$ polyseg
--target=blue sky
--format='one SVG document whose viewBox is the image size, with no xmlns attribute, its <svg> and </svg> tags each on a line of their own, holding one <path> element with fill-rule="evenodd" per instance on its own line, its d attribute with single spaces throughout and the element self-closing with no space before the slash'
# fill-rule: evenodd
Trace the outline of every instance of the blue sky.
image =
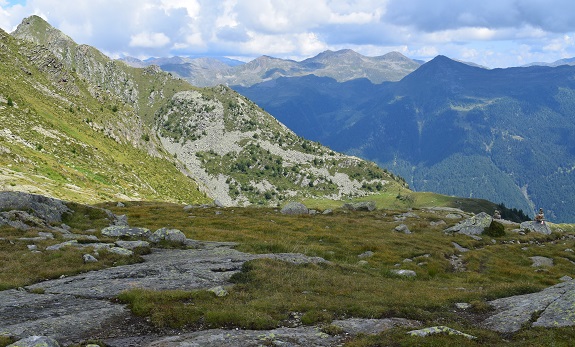
<svg viewBox="0 0 575 347">
<path fill-rule="evenodd" d="M 569 0 L 355 0 L 81 0 L 0 0 L 0 28 L 10 32 L 26 17 L 34 14 L 42 17 L 78 42 L 94 46 L 113 58 L 132 56 L 140 58 L 181 55 L 186 56 L 225 56 L 247 61 L 262 55 L 299 60 L 313 56 L 323 51 L 349 48 L 368 56 L 382 55 L 391 51 L 397 51 L 411 58 L 428 60 L 440 54 L 456 59 L 473 62 L 490 67 L 517 66 L 533 62 L 552 62 L 560 59 L 575 57 L 575 1 Z"/>
</svg>

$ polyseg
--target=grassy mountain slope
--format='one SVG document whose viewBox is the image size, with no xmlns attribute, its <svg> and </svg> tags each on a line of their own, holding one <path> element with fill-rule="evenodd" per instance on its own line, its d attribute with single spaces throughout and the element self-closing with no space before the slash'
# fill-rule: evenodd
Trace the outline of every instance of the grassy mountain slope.
<svg viewBox="0 0 575 347">
<path fill-rule="evenodd" d="M 138 136 L 144 127 L 134 119 L 125 116 L 134 111 L 122 105 L 114 96 L 106 96 L 101 100 L 92 96 L 91 85 L 85 82 L 77 73 L 67 70 L 51 52 L 43 47 L 16 40 L 4 32 L 0 32 L 0 115 L 2 127 L 0 134 L 1 185 L 3 190 L 23 190 L 78 201 L 97 201 L 127 199 L 156 199 L 195 202 L 205 201 L 196 184 L 178 170 L 167 154 L 158 147 L 153 157 L 145 147 L 155 145 L 149 144 L 134 147 L 133 142 L 145 142 Z M 128 138 L 118 130 L 128 127 L 133 130 Z"/>
<path fill-rule="evenodd" d="M 405 185 L 403 181 L 370 163 L 354 157 L 342 155 L 316 143 L 301 138 L 248 100 L 227 87 L 220 86 L 206 89 L 196 88 L 153 65 L 143 69 L 131 67 L 121 62 L 111 60 L 93 47 L 78 44 L 37 16 L 25 19 L 13 34 L 20 42 L 3 34 L 11 49 L 5 52 L 10 59 L 18 59 L 27 66 L 20 73 L 24 75 L 22 90 L 5 92 L 6 98 L 10 95 L 22 111 L 30 102 L 38 114 L 41 102 L 55 120 L 42 128 L 44 133 L 51 133 L 54 141 L 41 147 L 50 168 L 58 162 L 63 171 L 80 169 L 102 173 L 101 181 L 122 191 L 120 198 L 154 198 L 183 201 L 199 201 L 206 195 L 227 205 L 244 204 L 277 204 L 284 200 L 315 197 L 334 199 L 362 196 Z M 94 157 L 108 155 L 95 168 L 83 169 L 87 165 L 97 164 L 84 157 L 84 164 L 50 158 L 59 153 L 62 146 L 51 147 L 63 138 L 68 128 L 79 146 Z M 142 172 L 150 171 L 158 175 L 152 178 L 138 177 L 140 185 L 152 185 L 150 193 L 133 193 L 127 180 L 135 165 Z M 19 136 L 26 131 L 15 123 L 7 130 Z M 63 180 L 70 180 L 74 186 L 80 186 L 71 175 L 63 174 Z M 11 140 L 11 152 L 22 146 L 21 142 Z M 27 115 L 17 112 L 14 118 L 27 119 Z M 13 65 L 2 64 L 8 70 L 15 69 Z M 94 187 L 95 195 L 99 194 L 99 187 Z M 25 153 L 20 158 L 28 158 L 31 154 Z M 108 195 L 100 200 L 113 198 Z"/>
<path fill-rule="evenodd" d="M 575 93 L 575 68 L 570 66 L 499 69 L 488 70 L 463 64 L 440 56 L 415 71 L 398 82 L 375 85 L 348 82 L 342 83 L 327 79 L 293 78 L 236 89 L 263 107 L 299 134 L 321 142 L 336 150 L 373 160 L 405 178 L 415 190 L 428 190 L 451 195 L 483 198 L 517 208 L 531 214 L 534 208 L 543 207 L 551 219 L 557 221 L 575 221 L 574 198 L 570 193 L 575 187 L 575 126 L 573 121 Z"/>
</svg>

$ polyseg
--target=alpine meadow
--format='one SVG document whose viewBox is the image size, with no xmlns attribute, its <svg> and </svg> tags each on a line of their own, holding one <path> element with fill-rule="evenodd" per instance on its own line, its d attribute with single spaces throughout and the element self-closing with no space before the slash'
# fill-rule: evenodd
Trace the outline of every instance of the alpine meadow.
<svg viewBox="0 0 575 347">
<path fill-rule="evenodd" d="M 315 346 L 319 347 L 442 346 L 570 346 L 575 338 L 575 205 L 575 121 L 575 67 L 568 65 L 490 69 L 440 56 L 424 63 L 396 52 L 369 58 L 350 49 L 330 50 L 300 61 L 263 56 L 244 63 L 231 57 L 169 57 L 112 59 L 93 46 L 79 43 L 38 15 L 24 18 L 11 34 L 0 29 L 0 347 L 54 347 Z M 163 11 L 174 3 L 165 1 Z"/>
</svg>

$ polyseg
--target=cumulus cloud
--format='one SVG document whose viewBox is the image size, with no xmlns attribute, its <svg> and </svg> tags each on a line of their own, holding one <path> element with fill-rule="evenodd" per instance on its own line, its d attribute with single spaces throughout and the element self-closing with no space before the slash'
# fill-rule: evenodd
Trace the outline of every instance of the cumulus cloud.
<svg viewBox="0 0 575 347">
<path fill-rule="evenodd" d="M 551 61 L 575 54 L 573 39 L 575 35 L 575 2 L 571 0 L 553 0 L 552 4 L 544 0 L 485 0 L 481 1 L 443 0 L 434 1 L 424 0 L 245 0 L 107 0 L 89 1 L 67 0 L 17 0 L 22 3 L 6 0 L 0 0 L 0 27 L 11 32 L 23 18 L 33 14 L 40 15 L 78 42 L 92 45 L 113 56 L 125 54 L 139 57 L 179 55 L 214 55 L 256 57 L 263 54 L 293 58 L 306 58 L 327 49 L 351 48 L 363 54 L 386 54 L 386 49 L 397 50 L 416 59 L 432 59 L 434 54 L 444 54 L 457 59 L 479 59 L 479 63 L 490 66 L 507 66 L 522 63 L 524 59 L 534 58 Z"/>
<path fill-rule="evenodd" d="M 166 46 L 170 41 L 169 37 L 168 37 L 163 33 L 153 33 L 143 32 L 132 36 L 129 43 L 130 48 L 131 47 L 157 48 Z"/>
</svg>

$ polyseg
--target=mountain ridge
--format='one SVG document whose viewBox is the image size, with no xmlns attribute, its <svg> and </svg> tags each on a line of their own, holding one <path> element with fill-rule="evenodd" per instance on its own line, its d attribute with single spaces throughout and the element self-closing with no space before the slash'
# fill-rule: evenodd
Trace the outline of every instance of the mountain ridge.
<svg viewBox="0 0 575 347">
<path fill-rule="evenodd" d="M 95 183 L 95 200 L 151 198 L 185 202 L 205 201 L 211 198 L 225 205 L 278 204 L 289 199 L 323 197 L 336 199 L 367 195 L 390 186 L 405 186 L 404 182 L 371 163 L 335 152 L 330 149 L 297 136 L 282 124 L 248 100 L 227 87 L 197 88 L 152 65 L 142 69 L 130 67 L 124 63 L 111 60 L 93 47 L 77 44 L 39 17 L 33 16 L 23 20 L 11 37 L 6 36 L 6 56 L 24 61 L 29 73 L 12 88 L 6 87 L 0 94 L 7 104 L 0 111 L 7 127 L 4 134 L 5 151 L 19 152 L 26 141 L 36 143 L 42 139 L 38 134 L 57 139 L 62 137 L 65 128 L 71 141 L 81 147 L 68 149 L 74 153 L 82 153 L 81 148 L 95 158 L 106 157 L 103 161 L 89 161 L 88 157 L 72 155 L 69 162 L 60 160 L 58 178 L 78 188 L 80 199 L 83 189 L 82 172 L 86 171 Z M 142 171 L 155 170 L 158 174 L 149 182 L 143 177 L 134 177 L 140 185 L 153 189 L 157 194 L 134 195 L 133 183 L 124 181 L 124 167 L 132 169 L 138 162 L 142 162 Z M 23 109 L 25 103 L 29 109 L 43 107 L 47 110 L 40 117 L 45 124 L 38 133 L 27 133 L 14 121 L 19 117 L 26 120 L 29 116 Z M 41 156 L 47 170 L 54 170 L 54 157 L 60 150 L 56 143 L 39 143 L 19 158 Z M 41 188 L 44 175 L 34 176 L 30 168 L 23 168 L 16 159 L 5 163 L 24 172 L 29 185 Z M 120 186 L 123 193 L 98 196 L 99 189 L 117 190 Z M 38 90 L 48 96 L 31 97 Z M 105 178 L 97 175 L 100 170 L 107 171 Z M 10 74 L 4 74 L 4 85 L 10 85 L 5 79 Z M 57 183 L 52 193 L 59 193 Z M 14 134 L 24 138 L 18 142 Z M 6 188 L 23 186 L 17 183 Z M 95 138 L 105 137 L 104 143 Z M 10 64 L 4 69 L 14 69 Z M 45 75 L 51 82 L 44 82 Z"/>
<path fill-rule="evenodd" d="M 332 80 L 293 78 L 289 80 L 235 88 L 267 110 L 295 131 L 343 152 L 372 160 L 401 176 L 417 191 L 432 191 L 449 195 L 483 198 L 523 210 L 532 216 L 535 208 L 543 207 L 551 220 L 566 221 L 575 219 L 575 215 L 571 208 L 575 203 L 564 188 L 575 187 L 572 167 L 575 162 L 575 132 L 573 117 L 575 94 L 575 68 L 570 66 L 488 69 L 471 66 L 440 55 L 399 81 L 379 85 L 342 83 Z M 321 124 L 314 128 L 303 124 Z M 338 109 L 329 108 L 333 103 Z"/>
<path fill-rule="evenodd" d="M 166 71 L 176 73 L 194 85 L 199 86 L 214 86 L 218 84 L 246 86 L 283 77 L 295 77 L 309 75 L 315 75 L 321 77 L 330 77 L 342 82 L 360 78 L 367 78 L 373 83 L 377 84 L 389 81 L 397 81 L 419 67 L 419 63 L 406 57 L 398 52 L 391 52 L 381 56 L 369 57 L 360 54 L 350 49 L 344 49 L 337 51 L 326 50 L 313 57 L 298 61 L 273 57 L 264 55 L 243 64 L 231 66 L 222 62 L 218 65 L 212 58 L 187 58 L 183 57 L 163 58 L 137 63 L 141 64 L 156 64 Z M 180 63 L 175 63 L 178 59 Z"/>
</svg>

